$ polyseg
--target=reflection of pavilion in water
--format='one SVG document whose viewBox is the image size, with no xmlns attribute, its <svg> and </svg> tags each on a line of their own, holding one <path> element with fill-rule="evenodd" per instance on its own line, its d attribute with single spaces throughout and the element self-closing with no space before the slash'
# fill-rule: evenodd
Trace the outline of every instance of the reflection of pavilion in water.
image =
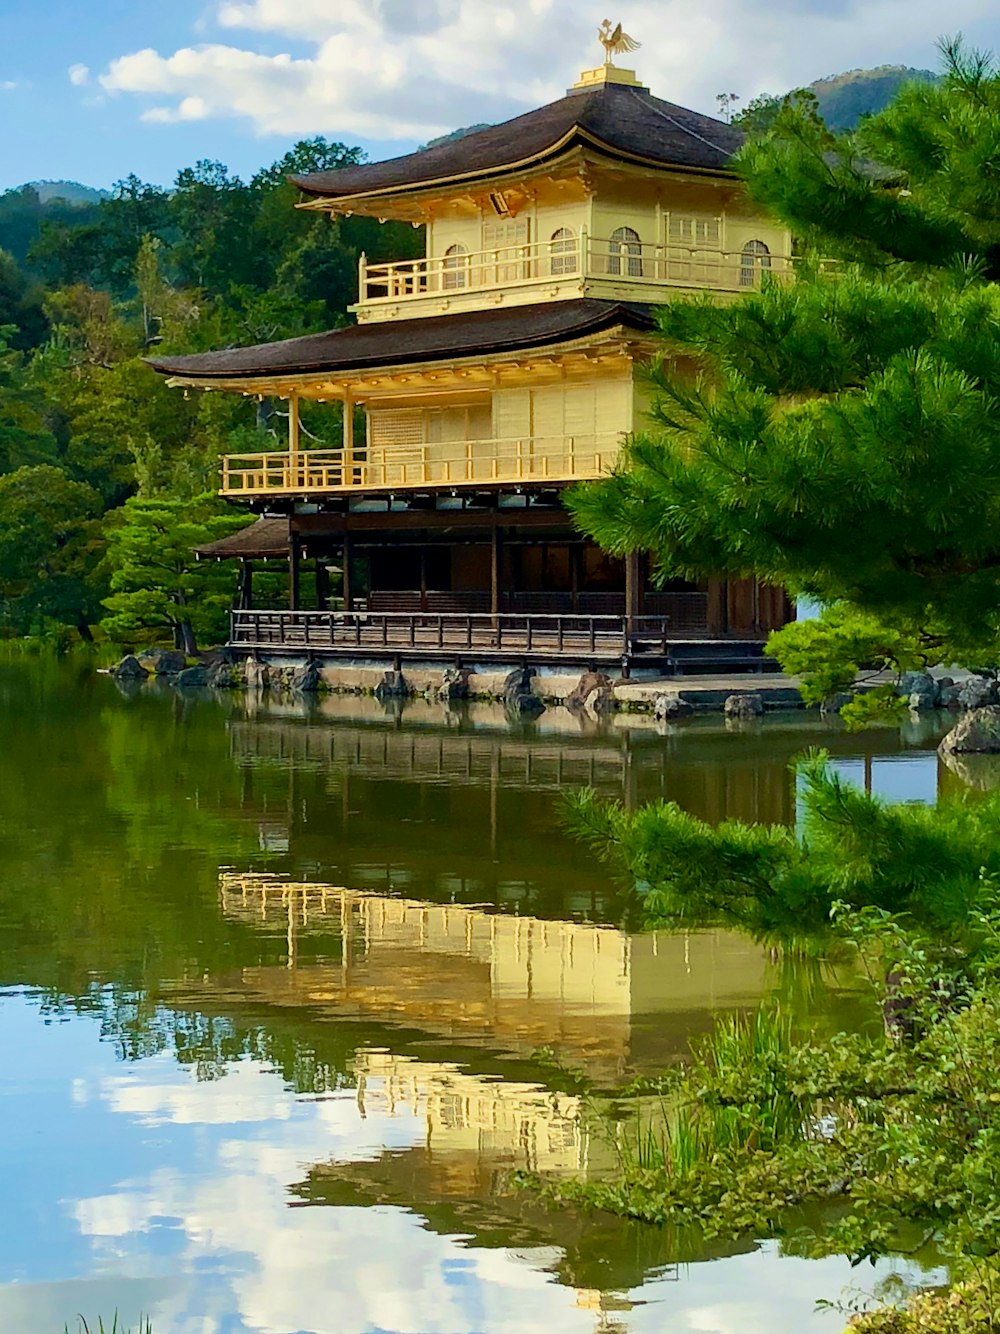
<svg viewBox="0 0 1000 1334">
<path fill-rule="evenodd" d="M 245 968 L 240 977 L 241 991 L 280 1006 L 302 1006 L 340 1018 L 373 1018 L 390 1027 L 419 1029 L 442 1039 L 522 1055 L 553 1047 L 567 1063 L 583 1067 L 591 1078 L 614 1082 L 639 1069 L 658 1069 L 685 1050 L 691 1033 L 709 1027 L 713 1013 L 754 1007 L 767 989 L 769 965 L 765 949 L 731 932 L 710 931 L 687 934 L 629 933 L 608 926 L 514 916 L 457 904 L 436 904 L 316 884 L 291 883 L 265 876 L 224 873 L 220 880 L 221 906 L 226 917 L 287 934 L 287 968 Z"/>
</svg>

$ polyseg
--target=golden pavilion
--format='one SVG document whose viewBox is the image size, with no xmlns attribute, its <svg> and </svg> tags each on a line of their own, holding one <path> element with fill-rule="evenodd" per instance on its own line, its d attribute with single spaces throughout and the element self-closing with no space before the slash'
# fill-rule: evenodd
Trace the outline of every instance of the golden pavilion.
<svg viewBox="0 0 1000 1334">
<path fill-rule="evenodd" d="M 756 210 L 729 163 L 742 138 L 736 127 L 655 97 L 631 72 L 609 63 L 584 73 L 563 99 L 525 115 L 393 160 L 293 178 L 307 210 L 410 222 L 427 237 L 423 258 L 375 265 L 361 258 L 354 325 L 277 343 L 152 361 L 176 385 L 284 400 L 289 415 L 286 450 L 223 458 L 221 493 L 263 519 L 203 554 L 242 561 L 239 602 L 233 613 L 232 644 L 238 651 L 395 660 L 642 666 L 669 670 L 688 648 L 690 662 L 759 663 L 765 634 L 791 615 L 784 592 L 749 580 L 651 585 L 644 558 L 613 559 L 576 531 L 562 502 L 567 486 L 604 475 L 614 464 L 625 436 L 642 426 L 649 398 L 640 367 L 655 354 L 655 308 L 679 296 L 708 292 L 727 302 L 758 286 L 762 273 L 790 273 L 790 235 Z M 343 435 L 337 448 L 309 448 L 300 430 L 300 405 L 308 400 L 342 405 Z M 288 559 L 290 573 L 287 609 L 253 606 L 253 562 L 266 557 Z M 342 570 L 341 597 L 331 599 L 329 570 Z"/>
</svg>

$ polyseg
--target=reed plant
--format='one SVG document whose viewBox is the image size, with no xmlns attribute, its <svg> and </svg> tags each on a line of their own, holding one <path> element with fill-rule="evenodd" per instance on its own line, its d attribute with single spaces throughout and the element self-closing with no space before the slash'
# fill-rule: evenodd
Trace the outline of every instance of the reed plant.
<svg viewBox="0 0 1000 1334">
<path fill-rule="evenodd" d="M 662 1174 L 677 1182 L 689 1178 L 722 1154 L 768 1152 L 810 1132 L 812 1099 L 792 1093 L 779 1075 L 794 1045 L 790 1019 L 780 1010 L 760 1010 L 748 1016 L 736 1015 L 720 1018 L 712 1035 L 694 1047 L 691 1064 L 658 1080 L 638 1081 L 631 1086 L 627 1113 L 613 1120 L 613 1143 L 621 1173 L 628 1178 L 638 1173 Z M 717 1090 L 736 1090 L 736 1097 L 692 1097 L 692 1091 L 705 1091 L 710 1085 Z M 747 1087 L 747 1071 L 754 1071 L 753 1088 Z M 746 1092 L 746 1101 L 740 1101 L 740 1088 Z"/>
<path fill-rule="evenodd" d="M 72 1332 L 68 1324 L 64 1325 L 64 1334 L 153 1334 L 151 1321 L 146 1317 L 140 1317 L 138 1325 L 134 1331 L 119 1320 L 117 1311 L 113 1314 L 110 1326 L 105 1325 L 102 1317 L 98 1317 L 98 1322 L 96 1327 L 91 1326 L 82 1314 L 77 1316 L 77 1327 Z"/>
</svg>

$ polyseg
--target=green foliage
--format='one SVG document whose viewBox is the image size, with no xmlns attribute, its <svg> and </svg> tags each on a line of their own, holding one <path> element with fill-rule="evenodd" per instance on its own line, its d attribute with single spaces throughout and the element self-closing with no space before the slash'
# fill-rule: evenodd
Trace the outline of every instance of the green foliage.
<svg viewBox="0 0 1000 1334">
<path fill-rule="evenodd" d="M 804 258 L 794 285 L 765 274 L 761 289 L 727 306 L 705 299 L 674 303 L 660 314 L 664 353 L 651 372 L 654 402 L 650 427 L 629 442 L 615 477 L 574 491 L 570 502 L 578 524 L 612 552 L 649 551 L 662 578 L 755 575 L 827 605 L 838 604 L 885 624 L 871 638 L 909 639 L 915 650 L 962 661 L 992 661 L 1000 638 L 1000 358 L 1000 296 L 993 279 L 1000 234 L 1000 189 L 991 170 L 1000 120 L 1000 77 L 989 61 L 952 46 L 941 82 L 906 86 L 892 106 L 849 137 L 830 133 L 809 94 L 786 99 L 766 133 L 751 136 L 737 160 L 753 198 L 797 235 Z M 816 259 L 820 255 L 841 259 L 835 277 Z"/>
<path fill-rule="evenodd" d="M 849 690 L 861 672 L 922 670 L 940 661 L 940 650 L 935 644 L 925 643 L 908 628 L 893 626 L 868 614 L 858 613 L 843 604 L 829 608 L 818 618 L 790 624 L 770 636 L 766 650 L 777 658 L 785 671 L 803 679 L 802 693 L 806 703 L 819 704 L 834 694 Z"/>
<path fill-rule="evenodd" d="M 1000 1266 L 985 1262 L 976 1266 L 976 1273 L 967 1280 L 956 1284 L 950 1289 L 928 1291 L 919 1294 L 903 1309 L 891 1306 L 855 1315 L 849 1323 L 850 1334 L 978 1334 L 995 1327 L 1000 1300 Z"/>
<path fill-rule="evenodd" d="M 105 198 L 73 204 L 41 197 L 33 188 L 0 195 L 0 421 L 0 475 L 45 468 L 45 486 L 55 500 L 38 513 L 52 518 L 86 492 L 87 523 L 70 537 L 54 535 L 35 576 L 12 556 L 0 574 L 0 627 L 10 633 L 87 634 L 113 579 L 111 631 L 127 639 L 154 630 L 214 637 L 225 630 L 220 607 L 229 600 L 231 575 L 225 568 L 196 567 L 184 543 L 201 541 L 240 522 L 206 507 L 205 495 L 217 486 L 218 456 L 232 449 L 271 447 L 268 423 L 280 424 L 272 407 L 235 396 L 179 394 L 144 365 L 147 350 L 180 353 L 287 338 L 344 323 L 356 293 L 358 262 L 362 250 L 375 260 L 420 254 L 423 236 L 412 227 L 357 217 L 336 222 L 295 209 L 296 189 L 285 179 L 291 173 L 336 169 L 363 161 L 361 150 L 318 137 L 300 142 L 247 183 L 218 162 L 203 161 L 181 171 L 171 192 L 129 175 Z M 126 546 L 144 525 L 171 573 L 153 574 L 157 553 L 148 556 L 149 589 L 140 587 L 142 560 Z M 332 439 L 339 424 L 339 407 L 305 411 L 302 429 L 317 440 Z M 151 508 L 122 510 L 136 496 Z M 188 598 L 207 599 L 203 611 L 186 605 Z M 112 551 L 106 564 L 99 559 L 106 540 Z"/>
<path fill-rule="evenodd" d="M 83 1315 L 78 1316 L 78 1328 L 76 1334 L 131 1334 L 131 1328 L 119 1322 L 118 1312 L 114 1312 L 110 1326 L 105 1325 L 103 1318 L 99 1317 L 96 1329 L 89 1325 L 86 1319 Z M 152 1334 L 152 1325 L 150 1319 L 140 1317 L 139 1324 L 136 1328 L 135 1334 Z M 64 1328 L 64 1334 L 70 1334 L 70 1328 L 68 1324 Z"/>
<path fill-rule="evenodd" d="M 974 801 L 950 797 L 933 809 L 919 805 L 894 805 L 860 791 L 841 778 L 820 752 L 795 764 L 800 810 L 798 829 L 726 821 L 714 826 L 687 813 L 673 802 L 655 802 L 631 812 L 584 789 L 565 798 L 569 826 L 641 899 L 648 923 L 659 926 L 730 923 L 761 937 L 787 939 L 828 930 L 837 903 L 908 913 L 915 919 L 958 934 L 981 899 L 990 877 L 1000 876 L 1000 794 Z"/>
<path fill-rule="evenodd" d="M 948 1298 L 930 1296 L 904 1316 L 871 1316 L 870 1330 L 996 1328 L 1000 1309 L 993 1296 L 1000 1246 L 1000 969 L 998 918 L 992 903 L 969 919 L 975 947 L 962 954 L 942 950 L 889 915 L 870 910 L 846 916 L 843 924 L 874 973 L 890 969 L 893 989 L 886 997 L 906 1020 L 887 1035 L 837 1034 L 828 1040 L 797 1043 L 779 1013 L 727 1021 L 707 1040 L 694 1044 L 688 1063 L 655 1081 L 641 1081 L 630 1090 L 630 1102 L 613 1107 L 605 1128 L 618 1149 L 618 1173 L 608 1181 L 549 1186 L 551 1193 L 650 1222 L 696 1224 L 709 1236 L 781 1235 L 787 1249 L 806 1255 L 845 1253 L 857 1261 L 934 1242 L 964 1285 Z M 958 1324 L 939 1326 L 918 1322 L 930 1310 L 949 1310 Z M 983 1324 L 959 1323 L 974 1310 Z"/>
<path fill-rule="evenodd" d="M 246 524 L 243 516 L 227 511 L 214 496 L 204 495 L 191 501 L 130 499 L 116 515 L 107 532 L 111 593 L 103 602 L 110 613 L 101 623 L 111 640 L 130 645 L 168 634 L 175 647 L 194 653 L 198 640 L 216 642 L 225 637 L 227 612 L 232 600 L 232 573 L 216 562 L 197 562 L 194 548 L 220 538 Z"/>
<path fill-rule="evenodd" d="M 76 623 L 86 631 L 88 619 L 97 613 L 98 566 L 103 548 L 98 520 L 101 509 L 100 498 L 93 488 L 70 479 L 60 468 L 50 465 L 21 468 L 0 477 L 0 618 L 7 628 L 18 633 L 41 632 L 48 621 Z"/>
</svg>

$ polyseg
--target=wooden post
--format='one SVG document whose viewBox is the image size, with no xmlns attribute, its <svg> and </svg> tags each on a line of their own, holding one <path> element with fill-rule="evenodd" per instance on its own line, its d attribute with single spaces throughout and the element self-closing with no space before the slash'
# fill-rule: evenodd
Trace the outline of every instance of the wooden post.
<svg viewBox="0 0 1000 1334">
<path fill-rule="evenodd" d="M 300 536 L 297 532 L 291 531 L 289 541 L 289 610 L 294 611 L 300 610 L 300 563 L 301 541 Z"/>
<path fill-rule="evenodd" d="M 290 490 L 300 486 L 300 426 L 299 401 L 297 393 L 293 391 L 289 395 L 288 439 L 289 443 L 289 477 L 286 482 Z"/>
<path fill-rule="evenodd" d="M 574 615 L 579 613 L 579 599 L 583 550 L 582 546 L 578 543 L 572 543 L 569 548 L 571 584 L 571 611 Z"/>
<path fill-rule="evenodd" d="M 428 590 L 427 583 L 427 555 L 426 546 L 421 546 L 420 553 L 419 569 L 420 573 L 420 609 L 422 613 L 428 611 L 427 594 Z"/>
<path fill-rule="evenodd" d="M 502 584 L 503 541 L 501 529 L 498 524 L 494 524 L 492 531 L 491 552 L 491 614 L 494 620 L 494 627 L 501 610 Z"/>
<path fill-rule="evenodd" d="M 351 535 L 345 532 L 343 541 L 342 558 L 343 573 L 342 578 L 342 591 L 344 611 L 348 613 L 352 611 L 351 566 Z"/>
<path fill-rule="evenodd" d="M 237 606 L 238 610 L 251 610 L 253 606 L 253 596 L 252 592 L 253 580 L 253 565 L 251 561 L 243 560 L 241 564 Z"/>
<path fill-rule="evenodd" d="M 325 563 L 325 558 L 317 558 L 315 571 L 316 583 L 316 596 L 317 608 L 322 611 L 328 610 L 329 602 L 329 591 L 330 583 L 328 570 Z"/>
<path fill-rule="evenodd" d="M 728 629 L 727 598 L 727 584 L 725 580 L 715 578 L 708 581 L 707 605 L 707 625 L 708 633 L 712 635 L 721 635 L 726 633 Z"/>
<path fill-rule="evenodd" d="M 627 629 L 629 635 L 636 633 L 638 626 L 638 619 L 641 613 L 641 581 L 642 577 L 641 562 L 641 553 L 634 551 L 627 554 L 625 558 L 625 573 L 626 579 L 625 606 Z"/>
<path fill-rule="evenodd" d="M 350 388 L 345 388 L 344 394 L 343 415 L 343 484 L 348 485 L 352 484 L 354 443 L 354 403 Z"/>
</svg>

